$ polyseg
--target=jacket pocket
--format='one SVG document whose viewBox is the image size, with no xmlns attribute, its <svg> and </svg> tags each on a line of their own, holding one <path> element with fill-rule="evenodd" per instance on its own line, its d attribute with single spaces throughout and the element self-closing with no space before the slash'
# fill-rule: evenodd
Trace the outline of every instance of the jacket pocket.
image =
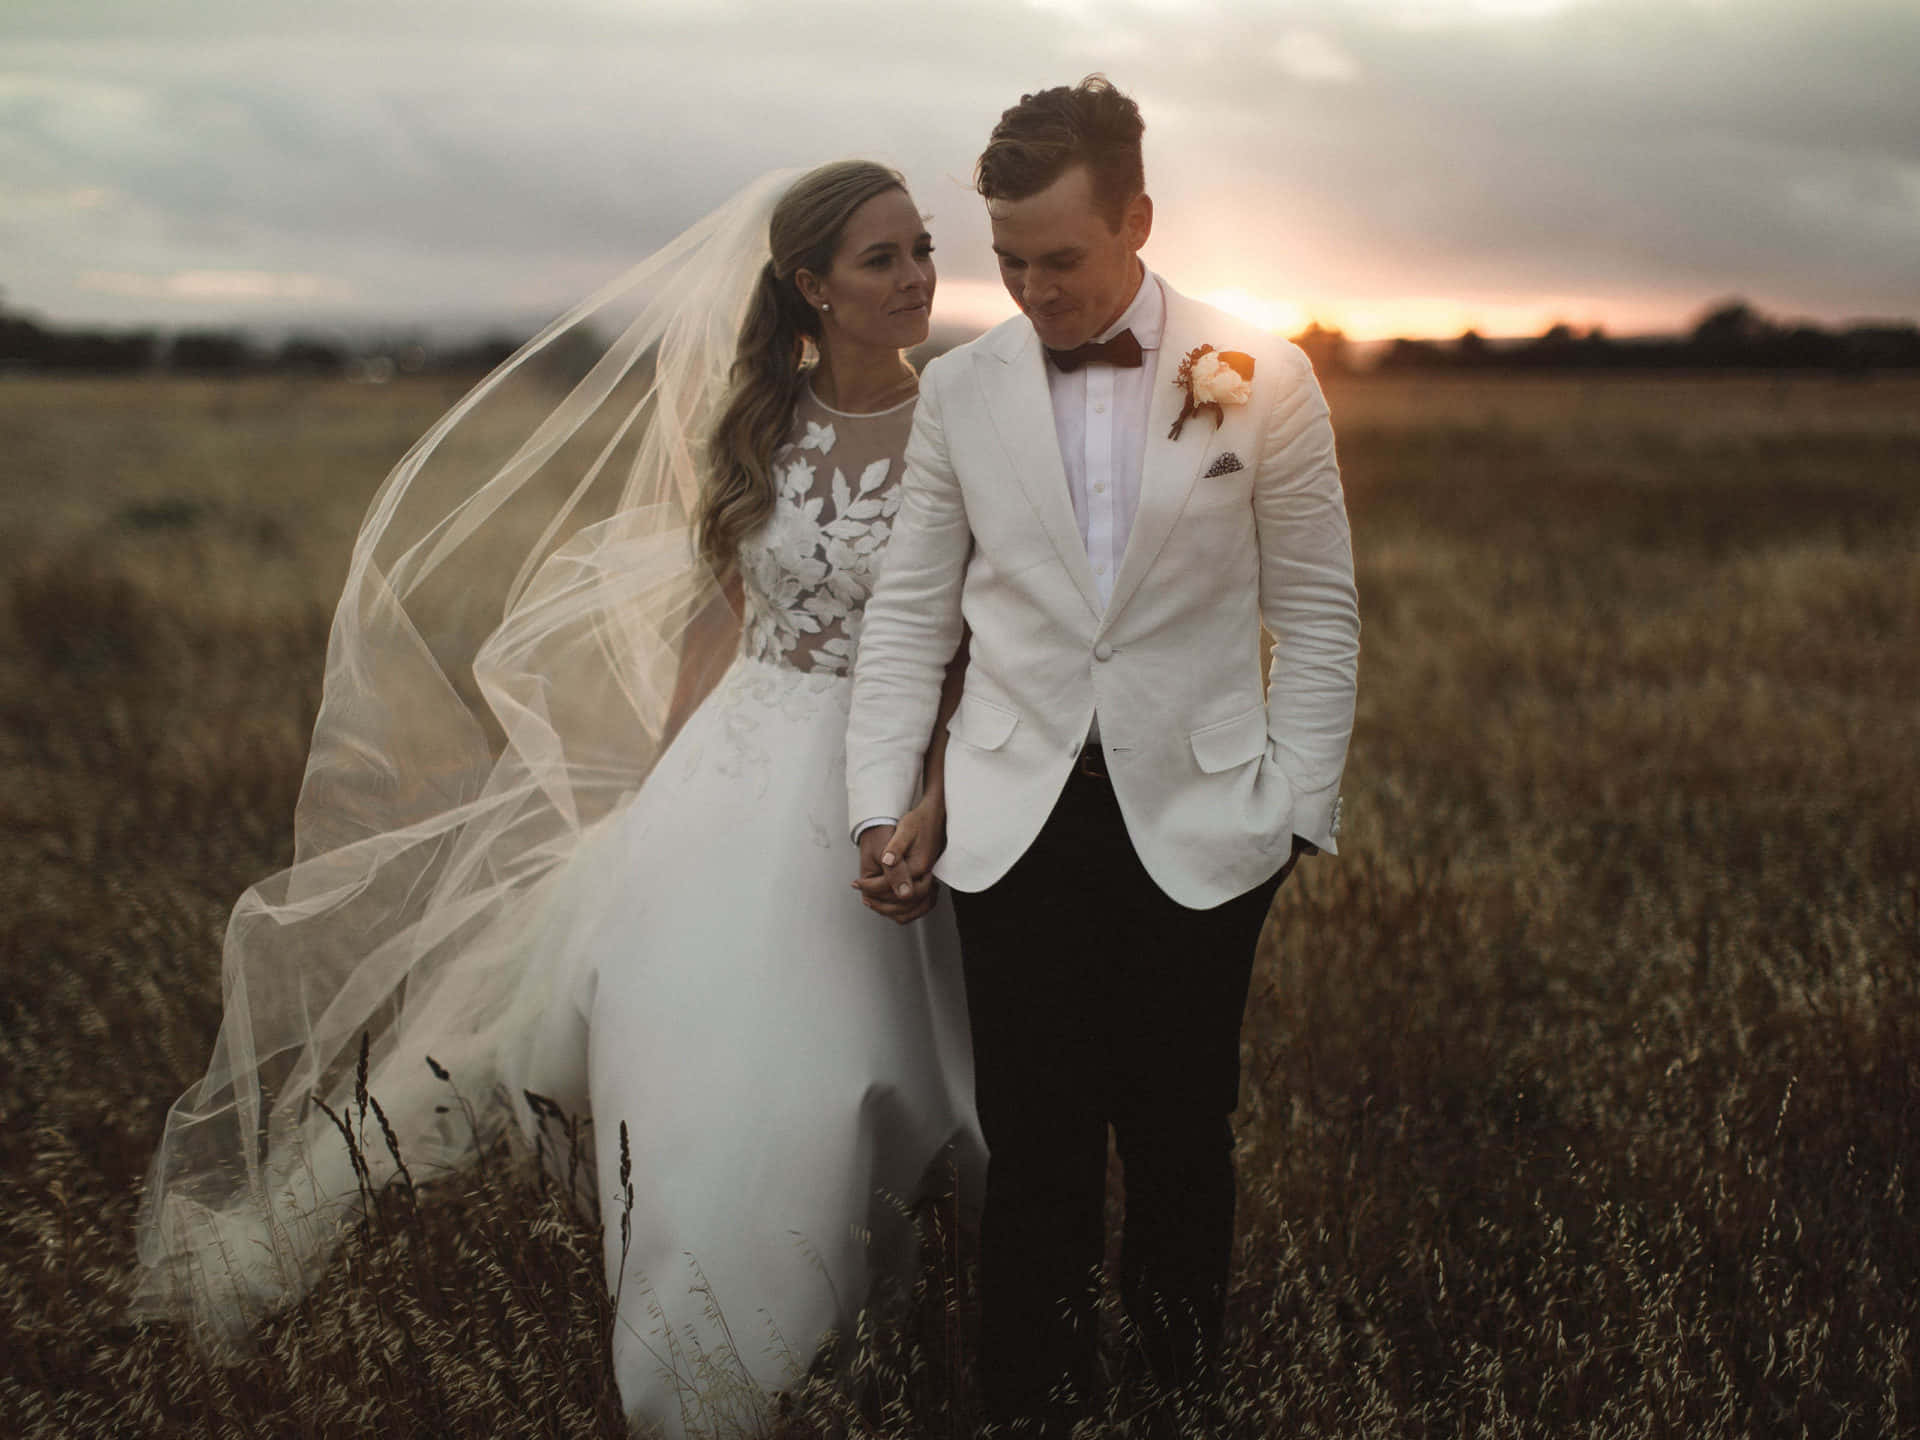
<svg viewBox="0 0 1920 1440">
<path fill-rule="evenodd" d="M 996 750 L 1005 744 L 1019 721 L 1016 713 L 976 697 L 963 695 L 946 726 L 951 737 L 971 746 L 984 750 Z"/>
<path fill-rule="evenodd" d="M 1267 743 L 1267 718 L 1265 705 L 1259 705 L 1233 718 L 1204 727 L 1191 733 L 1190 742 L 1199 768 L 1206 773 L 1218 773 L 1243 765 L 1264 755 Z"/>
</svg>

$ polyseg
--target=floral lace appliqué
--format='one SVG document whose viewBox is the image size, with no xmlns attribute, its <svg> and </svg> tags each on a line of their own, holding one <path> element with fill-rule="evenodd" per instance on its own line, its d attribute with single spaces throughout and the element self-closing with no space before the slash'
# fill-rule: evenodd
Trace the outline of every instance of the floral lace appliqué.
<svg viewBox="0 0 1920 1440">
<path fill-rule="evenodd" d="M 831 457 L 839 441 L 834 425 L 805 421 L 805 435 L 777 450 L 772 461 L 777 490 L 774 511 L 760 531 L 742 542 L 740 555 L 746 602 L 741 651 L 750 657 L 802 669 L 844 675 L 850 672 L 864 608 L 900 499 L 892 457 L 873 459 L 851 477 Z"/>
</svg>

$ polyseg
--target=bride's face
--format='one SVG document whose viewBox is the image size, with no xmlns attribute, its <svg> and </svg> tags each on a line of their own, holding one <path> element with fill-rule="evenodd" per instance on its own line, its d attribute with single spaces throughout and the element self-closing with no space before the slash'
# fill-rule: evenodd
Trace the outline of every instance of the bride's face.
<svg viewBox="0 0 1920 1440">
<path fill-rule="evenodd" d="M 800 271 L 801 289 L 813 303 L 827 302 L 821 316 L 828 340 L 892 349 L 908 349 L 926 340 L 930 326 L 930 308 L 936 282 L 932 241 L 919 212 L 905 191 L 893 188 L 867 200 L 848 220 L 829 271 L 823 278 Z"/>
</svg>

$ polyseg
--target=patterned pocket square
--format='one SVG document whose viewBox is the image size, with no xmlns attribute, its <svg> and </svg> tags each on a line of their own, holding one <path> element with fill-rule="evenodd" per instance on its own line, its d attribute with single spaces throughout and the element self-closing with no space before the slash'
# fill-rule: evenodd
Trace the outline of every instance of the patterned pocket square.
<svg viewBox="0 0 1920 1440">
<path fill-rule="evenodd" d="M 1205 478 L 1213 478 L 1241 471 L 1246 467 L 1233 451 L 1225 451 L 1217 458 L 1205 473 Z"/>
</svg>

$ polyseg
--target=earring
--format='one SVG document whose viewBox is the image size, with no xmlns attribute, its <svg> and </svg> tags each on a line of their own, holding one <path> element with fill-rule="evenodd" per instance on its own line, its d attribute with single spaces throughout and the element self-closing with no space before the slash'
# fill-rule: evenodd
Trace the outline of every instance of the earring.
<svg viewBox="0 0 1920 1440">
<path fill-rule="evenodd" d="M 820 311 L 824 313 L 831 310 L 831 306 L 830 302 L 822 301 L 819 307 Z"/>
</svg>

